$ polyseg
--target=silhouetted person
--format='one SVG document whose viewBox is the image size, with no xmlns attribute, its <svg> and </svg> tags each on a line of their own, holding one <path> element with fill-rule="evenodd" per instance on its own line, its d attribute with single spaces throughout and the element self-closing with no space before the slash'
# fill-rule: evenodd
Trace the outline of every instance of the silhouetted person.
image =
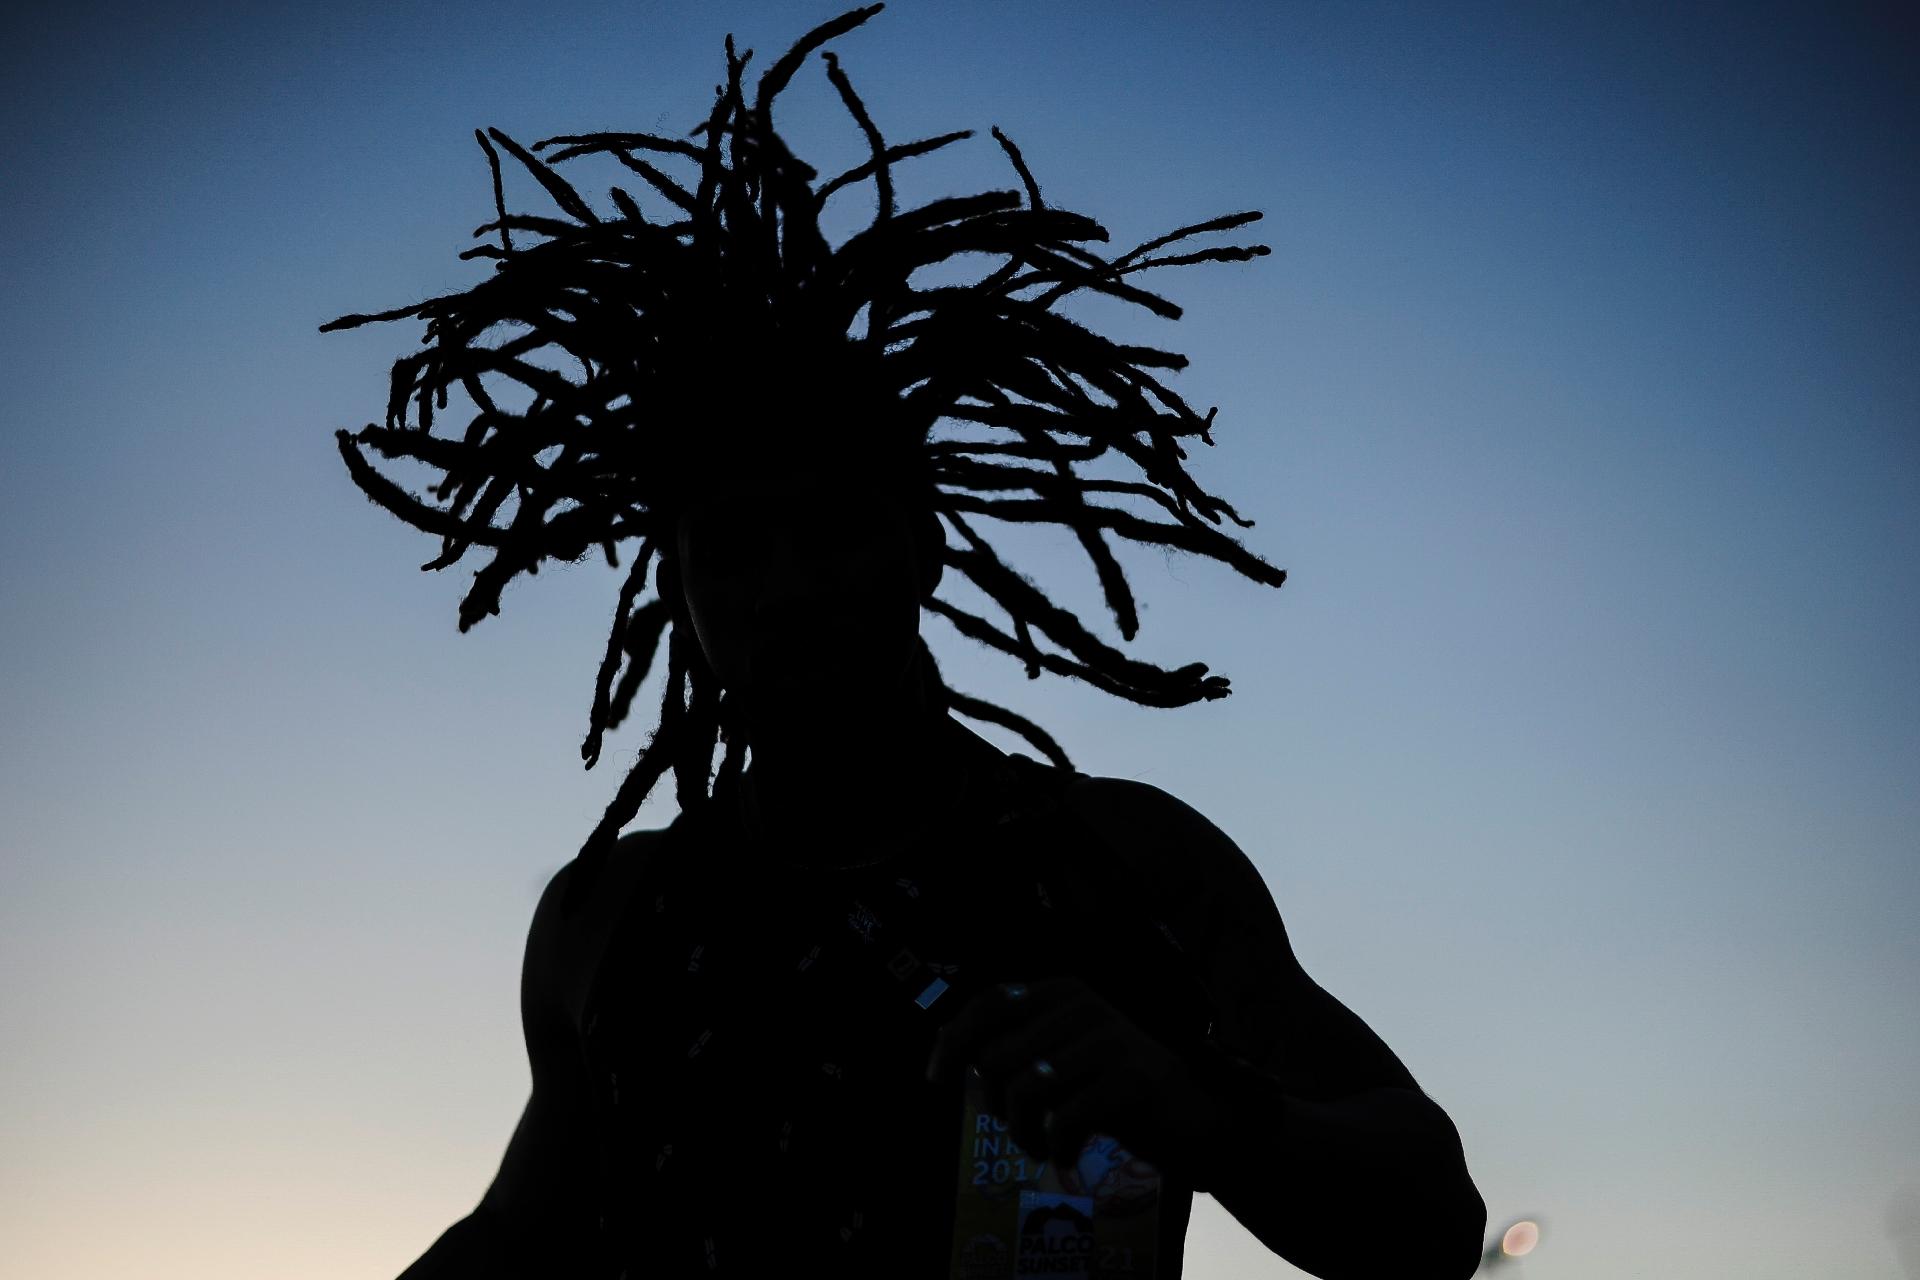
<svg viewBox="0 0 1920 1280">
<path fill-rule="evenodd" d="M 994 130 L 1025 188 L 894 210 L 890 165 L 967 135 L 887 147 L 830 53 L 827 72 L 871 145 L 873 161 L 820 186 L 771 129 L 771 103 L 809 51 L 871 17 L 878 4 L 816 28 L 765 75 L 749 107 L 734 52 L 702 144 L 637 133 L 562 138 L 554 160 L 610 152 L 685 216 L 655 225 L 616 187 L 617 220 L 600 217 L 550 166 L 491 130 L 572 220 L 507 215 L 490 135 L 499 235 L 495 276 L 467 293 L 324 327 L 425 316 L 428 346 L 396 363 L 388 424 L 338 436 L 351 476 L 380 505 L 445 539 L 437 570 L 478 544 L 496 551 L 462 606 L 462 630 L 491 613 L 512 576 L 638 537 L 596 686 L 586 763 L 627 714 L 664 633 L 668 660 L 659 727 L 579 856 L 552 878 L 529 929 L 521 997 L 533 1091 L 491 1188 L 404 1277 L 815 1276 L 1178 1275 L 1192 1192 L 1206 1189 L 1270 1248 L 1318 1276 L 1467 1276 L 1486 1219 L 1450 1122 L 1370 1029 L 1302 973 L 1259 872 L 1211 821 L 1153 785 L 1080 773 L 1037 724 L 947 687 L 918 629 L 927 608 L 983 644 L 1146 705 L 1176 707 L 1229 692 L 1200 662 L 1169 672 L 1110 648 L 995 555 L 966 514 L 1067 523 L 1087 550 L 1124 638 L 1138 630 L 1133 597 L 1102 532 L 1217 557 L 1269 586 L 1286 576 L 1205 522 L 1248 522 L 1185 475 L 1177 436 L 1209 437 L 1211 423 L 1151 375 L 1183 357 L 1109 341 L 1048 310 L 1065 293 L 1091 287 L 1177 318 L 1179 308 L 1122 280 L 1151 266 L 1255 257 L 1261 245 L 1144 257 L 1176 239 L 1253 222 L 1248 212 L 1185 228 L 1107 261 L 1074 242 L 1107 238 L 1091 219 L 1046 207 L 1016 147 Z M 874 225 L 832 250 L 814 220 L 827 195 L 869 176 L 880 198 Z M 914 271 L 966 252 L 1005 254 L 1007 265 L 972 285 L 910 285 Z M 373 470 L 360 445 L 443 469 L 431 506 Z M 1007 612 L 1011 633 L 934 595 L 952 566 Z M 667 829 L 619 833 L 670 768 L 681 812 Z M 477 408 L 463 439 L 432 437 L 432 414 L 457 382 Z M 1048 762 L 996 749 L 954 716 L 998 723 L 1031 741 Z M 1176 520 L 1158 523 L 1085 499 L 1097 491 L 1149 496 Z M 1145 481 L 1088 480 L 1071 466 L 1111 453 L 1136 464 Z M 699 185 L 685 188 L 638 153 L 696 161 Z M 997 429 L 989 441 L 930 438 L 941 418 Z M 497 401 L 482 375 L 525 390 L 522 408 Z M 539 353 L 586 371 L 578 384 L 532 358 Z M 504 322 L 528 330 L 488 347 L 478 341 Z"/>
</svg>

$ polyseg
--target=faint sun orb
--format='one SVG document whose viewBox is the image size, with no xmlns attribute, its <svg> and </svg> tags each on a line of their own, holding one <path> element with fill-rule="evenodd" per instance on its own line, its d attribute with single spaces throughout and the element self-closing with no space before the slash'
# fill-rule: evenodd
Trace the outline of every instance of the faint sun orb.
<svg viewBox="0 0 1920 1280">
<path fill-rule="evenodd" d="M 1521 1220 L 1508 1227 L 1501 1240 L 1501 1250 L 1506 1256 L 1517 1257 L 1526 1255 L 1537 1245 L 1539 1238 L 1539 1227 L 1531 1220 Z"/>
</svg>

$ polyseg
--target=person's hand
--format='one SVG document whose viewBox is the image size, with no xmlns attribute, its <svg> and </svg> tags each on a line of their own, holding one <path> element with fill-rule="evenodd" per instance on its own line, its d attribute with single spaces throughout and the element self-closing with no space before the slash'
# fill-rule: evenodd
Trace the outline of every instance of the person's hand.
<svg viewBox="0 0 1920 1280">
<path fill-rule="evenodd" d="M 1071 1167 L 1090 1135 L 1102 1133 L 1161 1170 L 1188 1170 L 1205 1131 L 1217 1120 L 1213 1101 L 1180 1057 L 1140 1027 L 1076 976 L 1034 982 L 1001 984 L 976 994 L 939 1033 L 928 1066 L 928 1079 L 942 1081 L 971 1064 L 981 1076 L 992 1113 L 1006 1122 L 1016 1142 L 1030 1153 Z"/>
</svg>

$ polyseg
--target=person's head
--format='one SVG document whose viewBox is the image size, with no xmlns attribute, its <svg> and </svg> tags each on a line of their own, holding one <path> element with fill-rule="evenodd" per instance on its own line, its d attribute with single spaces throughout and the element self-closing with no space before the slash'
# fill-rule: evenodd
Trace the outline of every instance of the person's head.
<svg viewBox="0 0 1920 1280">
<path fill-rule="evenodd" d="M 942 580 L 944 536 L 936 514 L 900 489 L 816 464 L 749 476 L 725 488 L 711 488 L 677 514 L 672 542 L 662 547 L 655 588 L 670 609 L 675 629 L 690 632 L 715 683 L 734 697 L 751 741 L 751 726 L 766 718 L 801 719 L 925 698 L 920 664 L 919 614 Z"/>
<path fill-rule="evenodd" d="M 1110 237 L 1093 218 L 1048 204 L 1011 138 L 991 130 L 1025 188 L 937 198 L 914 208 L 896 208 L 893 167 L 970 136 L 971 130 L 889 146 L 826 44 L 881 11 L 872 4 L 816 26 L 751 84 L 728 36 L 726 77 L 706 121 L 684 136 L 621 132 L 551 137 L 527 150 L 496 128 L 476 135 L 491 165 L 497 218 L 474 233 L 500 237 L 461 254 L 493 260 L 495 273 L 466 292 L 322 324 L 322 332 L 386 320 L 425 319 L 425 347 L 393 363 L 385 424 L 335 434 L 348 474 L 373 502 L 444 541 L 429 570 L 452 566 L 476 545 L 494 552 L 459 606 L 462 632 L 499 610 L 503 587 L 546 561 L 629 555 L 580 753 L 591 768 L 665 649 L 659 723 L 581 851 L 577 892 L 669 769 L 683 810 L 743 771 L 747 736 L 730 732 L 741 691 L 892 688 L 915 665 L 930 704 L 1014 731 L 1060 768 L 1072 762 L 1045 729 L 1006 707 L 947 687 L 917 629 L 922 604 L 969 640 L 1019 660 L 1030 680 L 1048 671 L 1142 705 L 1173 708 L 1229 695 L 1229 681 L 1198 661 L 1168 670 L 1115 649 L 996 553 L 974 519 L 1068 525 L 1089 556 L 1121 639 L 1132 641 L 1141 619 L 1107 535 L 1214 558 L 1271 587 L 1287 577 L 1216 526 L 1249 521 L 1186 474 L 1184 438 L 1212 444 L 1213 409 L 1200 414 L 1160 376 L 1188 364 L 1179 353 L 1113 340 L 1051 309 L 1083 288 L 1178 319 L 1182 309 L 1137 283 L 1148 268 L 1257 258 L 1265 245 L 1155 253 L 1189 237 L 1244 226 L 1262 215 L 1248 210 L 1181 227 L 1109 259 L 1085 246 Z M 869 145 L 870 159 L 823 182 L 772 127 L 776 98 L 814 50 Z M 618 216 L 594 208 L 553 166 L 589 154 L 617 157 L 666 202 L 657 221 L 618 185 L 608 193 Z M 873 223 L 834 246 L 820 230 L 825 202 L 870 177 L 877 203 Z M 507 212 L 497 142 L 538 181 L 567 219 Z M 361 448 L 443 469 L 427 500 L 378 472 Z M 943 565 L 979 588 L 1004 616 L 982 617 L 931 595 Z M 679 528 L 692 483 L 734 494 L 731 513 Z M 973 283 L 933 285 L 918 273 L 980 255 L 1006 261 Z M 771 509 L 736 495 L 742 458 L 781 482 Z M 463 439 L 431 434 L 455 387 L 477 405 Z M 1073 468 L 1099 459 L 1138 467 L 1138 479 L 1087 478 Z M 802 485 L 768 451 L 835 471 Z M 941 421 L 988 428 L 987 438 L 933 438 Z M 651 162 L 696 164 L 698 180 L 683 183 Z M 905 476 L 908 482 L 847 485 L 845 474 Z M 1091 500 L 1112 495 L 1151 500 L 1167 520 L 1138 505 Z"/>
</svg>

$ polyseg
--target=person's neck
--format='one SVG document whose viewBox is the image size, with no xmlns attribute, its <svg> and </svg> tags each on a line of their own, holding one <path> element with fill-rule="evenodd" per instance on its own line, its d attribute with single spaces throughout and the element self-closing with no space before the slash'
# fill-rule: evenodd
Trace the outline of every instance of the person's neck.
<svg viewBox="0 0 1920 1280">
<path fill-rule="evenodd" d="M 891 843 L 911 840 L 947 814 L 965 783 L 944 739 L 948 715 L 916 701 L 874 713 L 837 715 L 803 725 L 764 725 L 753 740 L 752 761 L 741 782 L 742 817 L 752 841 L 785 861 L 820 866 L 852 866 L 886 855 Z"/>
</svg>

